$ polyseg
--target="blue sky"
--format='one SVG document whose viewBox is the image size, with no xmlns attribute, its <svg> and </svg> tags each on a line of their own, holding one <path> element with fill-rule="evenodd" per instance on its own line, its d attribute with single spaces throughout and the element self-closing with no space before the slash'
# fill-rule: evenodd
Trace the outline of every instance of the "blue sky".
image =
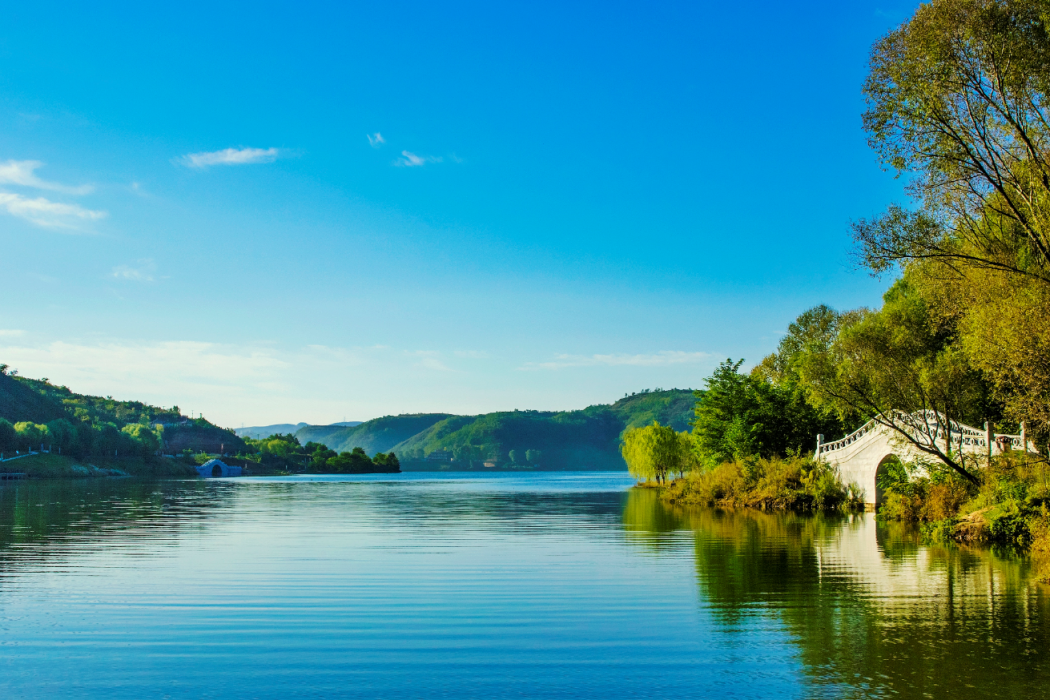
<svg viewBox="0 0 1050 700">
<path fill-rule="evenodd" d="M 885 284 L 852 267 L 848 223 L 903 199 L 902 183 L 879 167 L 861 129 L 862 86 L 870 43 L 910 15 L 917 3 L 286 3 L 72 4 L 38 2 L 10 5 L 0 29 L 0 243 L 0 361 L 80 391 L 178 406 L 228 426 L 300 420 L 321 423 L 406 412 L 581 408 L 648 387 L 695 387 L 725 357 L 760 360 L 798 312 L 822 301 L 840 308 L 877 304 Z"/>
</svg>

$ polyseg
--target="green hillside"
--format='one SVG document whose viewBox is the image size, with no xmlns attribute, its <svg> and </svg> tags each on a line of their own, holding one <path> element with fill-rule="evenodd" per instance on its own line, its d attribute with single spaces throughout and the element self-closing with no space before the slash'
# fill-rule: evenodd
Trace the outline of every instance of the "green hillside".
<svg viewBox="0 0 1050 700">
<path fill-rule="evenodd" d="M 596 405 L 580 411 L 562 412 L 518 411 L 486 414 L 472 417 L 451 416 L 391 448 L 403 460 L 419 460 L 440 449 L 451 452 L 459 466 L 478 466 L 486 462 L 502 466 L 516 466 L 549 469 L 624 469 L 625 465 L 619 452 L 619 439 L 624 429 L 648 424 L 655 420 L 685 431 L 693 414 L 694 398 L 691 389 L 636 393 L 611 405 Z"/>
<path fill-rule="evenodd" d="M 294 433 L 301 443 L 318 442 L 337 452 L 351 451 L 356 447 L 362 448 L 370 455 L 379 452 L 388 452 L 393 446 L 402 442 L 440 421 L 449 418 L 451 414 L 405 414 L 405 415 L 381 417 L 352 427 L 320 426 L 307 426 Z"/>
<path fill-rule="evenodd" d="M 650 424 L 655 420 L 664 425 L 669 425 L 679 432 L 689 430 L 692 419 L 695 400 L 693 390 L 668 390 L 644 391 L 619 400 L 609 407 L 623 419 L 625 427 L 639 427 Z M 585 410 L 601 409 L 603 406 L 595 406 Z"/>
<path fill-rule="evenodd" d="M 44 443 L 79 456 L 123 454 L 141 451 L 151 455 L 158 448 L 170 453 L 184 450 L 216 452 L 223 451 L 234 452 L 244 449 L 244 442 L 230 431 L 215 426 L 203 419 L 189 419 L 181 415 L 178 406 L 167 409 L 135 401 L 120 401 L 112 398 L 78 394 L 66 387 L 53 384 L 47 379 L 33 379 L 6 373 L 7 366 L 0 364 L 0 418 L 12 424 L 36 424 L 23 432 L 32 436 L 31 444 Z M 20 434 L 6 439 L 14 444 L 0 444 L 0 451 L 26 447 Z"/>
</svg>

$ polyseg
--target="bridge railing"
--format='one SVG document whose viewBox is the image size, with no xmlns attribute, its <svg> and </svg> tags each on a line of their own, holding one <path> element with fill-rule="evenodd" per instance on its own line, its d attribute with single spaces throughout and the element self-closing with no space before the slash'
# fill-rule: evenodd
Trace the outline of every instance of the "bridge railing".
<svg viewBox="0 0 1050 700">
<path fill-rule="evenodd" d="M 891 419 L 909 433 L 918 442 L 934 448 L 939 440 L 947 442 L 946 446 L 972 452 L 989 450 L 989 439 L 993 449 L 997 447 L 1001 452 L 1005 442 L 1009 444 L 1009 449 L 1039 452 L 1027 440 L 1023 423 L 1021 434 L 1010 434 L 992 433 L 989 429 L 982 430 L 947 418 L 938 412 L 928 410 L 911 413 L 896 411 Z M 877 430 L 890 428 L 876 418 L 869 421 L 852 433 L 839 440 L 823 444 L 823 435 L 818 435 L 816 457 L 841 450 L 855 443 Z"/>
</svg>

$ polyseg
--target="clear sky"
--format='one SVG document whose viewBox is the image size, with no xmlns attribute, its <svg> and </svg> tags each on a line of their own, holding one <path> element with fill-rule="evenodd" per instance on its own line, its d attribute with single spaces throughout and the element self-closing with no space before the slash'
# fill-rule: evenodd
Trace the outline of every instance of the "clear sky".
<svg viewBox="0 0 1050 700">
<path fill-rule="evenodd" d="M 178 406 L 228 426 L 294 421 L 324 423 L 406 412 L 581 408 L 645 388 L 695 387 L 726 356 L 758 362 L 799 312 L 822 301 L 840 309 L 875 304 L 886 284 L 852 267 L 848 223 L 903 199 L 901 183 L 879 167 L 861 129 L 862 86 L 870 43 L 909 16 L 918 3 L 889 1 L 625 3 L 521 2 L 218 3 L 7 3 L 0 36 L 0 362 L 83 392 Z"/>
</svg>

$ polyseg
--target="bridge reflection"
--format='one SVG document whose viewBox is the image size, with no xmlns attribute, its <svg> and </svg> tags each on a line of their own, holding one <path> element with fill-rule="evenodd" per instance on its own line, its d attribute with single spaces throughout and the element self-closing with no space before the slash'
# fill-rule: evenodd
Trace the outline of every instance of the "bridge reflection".
<svg viewBox="0 0 1050 700">
<path fill-rule="evenodd" d="M 756 617 L 779 622 L 797 643 L 809 684 L 808 697 L 1040 697 L 1050 681 L 1050 609 L 1045 588 L 1033 580 L 1028 562 L 1003 551 L 922 545 L 915 531 L 904 526 L 883 527 L 871 513 L 831 516 L 672 508 L 659 502 L 652 493 L 636 490 L 629 497 L 624 516 L 629 541 L 657 550 L 670 544 L 672 532 L 692 539 L 701 605 L 731 629 Z"/>
</svg>

